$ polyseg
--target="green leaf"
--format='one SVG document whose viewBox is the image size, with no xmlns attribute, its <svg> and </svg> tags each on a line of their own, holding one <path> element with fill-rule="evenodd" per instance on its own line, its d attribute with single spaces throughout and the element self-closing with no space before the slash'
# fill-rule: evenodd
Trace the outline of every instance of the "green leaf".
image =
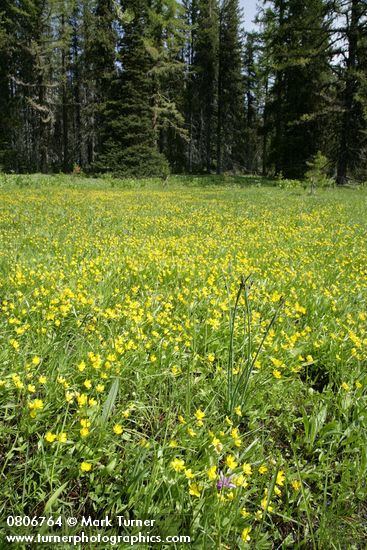
<svg viewBox="0 0 367 550">
<path fill-rule="evenodd" d="M 47 513 L 51 511 L 52 507 L 52 506 L 57 500 L 60 495 L 64 489 L 65 489 L 69 482 L 66 482 L 58 488 L 52 495 L 48 500 L 46 504 L 44 509 L 44 513 Z"/>
<path fill-rule="evenodd" d="M 119 386 L 119 379 L 116 378 L 112 384 L 108 395 L 105 403 L 103 407 L 101 418 L 101 423 L 104 424 L 108 419 L 111 413 L 118 394 Z"/>
</svg>

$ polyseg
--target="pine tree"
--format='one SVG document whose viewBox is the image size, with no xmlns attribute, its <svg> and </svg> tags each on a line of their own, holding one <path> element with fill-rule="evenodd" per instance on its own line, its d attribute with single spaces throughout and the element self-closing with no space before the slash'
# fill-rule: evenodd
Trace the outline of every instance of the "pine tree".
<svg viewBox="0 0 367 550">
<path fill-rule="evenodd" d="M 223 0 L 220 9 L 219 40 L 218 108 L 217 137 L 217 174 L 225 170 L 232 170 L 243 168 L 244 162 L 244 98 L 245 92 L 242 72 L 243 66 L 243 46 L 240 31 L 240 16 L 238 0 Z"/>
<path fill-rule="evenodd" d="M 329 23 L 326 17 L 327 12 L 323 0 L 310 0 L 306 3 L 302 0 L 273 0 L 273 9 L 267 12 L 265 35 L 265 46 L 270 52 L 271 67 L 275 80 L 271 91 L 272 99 L 269 111 L 274 129 L 270 159 L 274 166 L 275 172 L 291 178 L 302 177 L 307 167 L 306 163 L 320 148 L 323 132 L 323 123 L 327 115 L 323 94 L 324 88 L 330 80 L 329 57 Z"/>
<path fill-rule="evenodd" d="M 146 46 L 145 40 L 150 24 L 147 0 L 127 0 L 122 3 L 123 15 L 123 34 L 121 38 L 119 58 L 121 65 L 121 71 L 112 86 L 111 98 L 104 111 L 106 119 L 105 133 L 96 165 L 100 169 L 126 175 L 138 176 L 161 175 L 167 171 L 168 167 L 167 161 L 157 149 L 156 129 L 154 127 L 154 111 L 152 103 L 153 89 L 151 74 L 153 63 Z"/>
<path fill-rule="evenodd" d="M 244 60 L 245 111 L 245 118 L 243 135 L 244 147 L 244 167 L 247 173 L 256 173 L 262 170 L 261 164 L 262 156 L 266 157 L 266 135 L 264 131 L 264 123 L 266 96 L 268 81 L 266 69 L 263 71 L 258 58 L 259 43 L 256 33 L 248 33 L 246 37 Z M 261 132 L 263 132 L 263 139 L 261 139 Z"/>
<path fill-rule="evenodd" d="M 184 160 L 180 153 L 184 150 L 188 139 L 188 135 L 183 114 L 183 101 L 182 84 L 184 80 L 184 67 L 183 54 L 187 25 L 184 20 L 184 11 L 182 5 L 175 0 L 153 0 L 150 5 L 148 13 L 150 24 L 145 41 L 146 48 L 151 57 L 152 65 L 149 76 L 152 80 L 153 127 L 156 137 L 156 146 L 159 151 L 164 154 L 174 168 L 182 167 Z"/>
<path fill-rule="evenodd" d="M 191 111 L 188 118 L 191 119 L 191 145 L 192 167 L 196 170 L 210 172 L 215 168 L 214 161 L 216 153 L 217 108 L 218 92 L 218 58 L 219 36 L 219 21 L 218 6 L 216 0 L 198 0 L 196 6 L 196 13 L 194 17 L 196 28 L 194 40 L 194 50 L 192 55 L 193 63 L 191 70 L 191 81 L 190 85 L 191 99 Z"/>
<path fill-rule="evenodd" d="M 106 143 L 109 138 L 110 127 L 111 105 L 113 101 L 113 88 L 116 84 L 118 74 L 116 66 L 117 57 L 116 52 L 118 41 L 118 32 L 116 22 L 115 4 L 113 0 L 96 0 L 96 4 L 92 12 L 83 12 L 83 26 L 85 34 L 84 52 L 82 59 L 84 64 L 83 75 L 84 85 L 87 89 L 88 98 L 83 114 L 86 118 L 89 134 L 89 151 L 87 152 L 88 164 L 93 164 L 98 155 L 103 152 Z"/>
<path fill-rule="evenodd" d="M 12 85 L 9 76 L 13 72 L 12 65 L 14 61 L 14 30 L 15 24 L 11 17 L 10 2 L 5 0 L 0 10 L 0 168 L 9 169 L 13 167 L 12 160 L 12 137 L 14 122 L 13 118 L 15 106 Z"/>
<path fill-rule="evenodd" d="M 13 50 L 10 78 L 16 111 L 12 133 L 13 168 L 19 171 L 39 171 L 46 172 L 50 169 L 52 161 L 51 148 L 51 132 L 55 117 L 55 88 L 52 73 L 52 59 L 54 48 L 54 41 L 51 19 L 52 10 L 50 4 L 45 0 L 25 0 L 20 6 L 11 3 L 9 16 L 14 25 L 15 39 Z"/>
<path fill-rule="evenodd" d="M 346 50 L 343 54 L 346 60 L 342 76 L 343 84 L 341 98 L 341 105 L 343 113 L 340 123 L 340 133 L 337 163 L 337 183 L 341 185 L 345 184 L 349 175 L 355 173 L 361 165 L 366 164 L 367 158 L 366 148 L 367 144 L 366 82 L 367 76 L 366 54 L 367 38 L 367 8 L 366 3 L 356 0 L 341 1 L 339 8 L 340 15 L 345 17 L 346 23 L 343 33 L 346 43 Z"/>
</svg>

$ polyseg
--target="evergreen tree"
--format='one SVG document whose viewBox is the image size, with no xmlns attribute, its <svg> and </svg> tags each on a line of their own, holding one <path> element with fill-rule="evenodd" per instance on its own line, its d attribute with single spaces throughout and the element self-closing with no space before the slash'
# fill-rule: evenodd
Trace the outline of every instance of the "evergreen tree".
<svg viewBox="0 0 367 550">
<path fill-rule="evenodd" d="M 88 162 L 92 164 L 97 156 L 102 152 L 109 137 L 113 100 L 113 87 L 117 85 L 116 51 L 118 42 L 118 29 L 114 4 L 113 0 L 97 0 L 92 13 L 84 12 L 84 19 L 85 39 L 83 60 L 85 64 L 83 76 L 88 95 L 88 102 L 84 110 L 84 114 L 89 122 L 89 143 Z"/>
<path fill-rule="evenodd" d="M 238 0 L 223 0 L 220 9 L 219 44 L 218 102 L 217 143 L 217 174 L 225 170 L 231 170 L 243 168 L 244 162 L 244 79 L 242 74 L 243 64 L 243 47 L 240 32 L 240 16 Z"/>
<path fill-rule="evenodd" d="M 263 157 L 266 157 L 266 147 L 267 139 L 264 130 L 265 121 L 265 106 L 267 94 L 268 78 L 266 67 L 262 68 L 258 58 L 259 48 L 259 42 L 256 33 L 249 33 L 246 37 L 244 60 L 245 109 L 245 118 L 243 135 L 244 147 L 244 167 L 247 173 L 256 173 L 262 170 L 261 162 Z M 263 139 L 261 139 L 261 133 L 263 133 Z"/>
<path fill-rule="evenodd" d="M 122 3 L 123 15 L 123 34 L 121 38 L 119 60 L 121 64 L 121 69 L 118 77 L 112 85 L 111 98 L 104 111 L 106 117 L 105 136 L 101 145 L 101 150 L 96 165 L 101 169 L 110 171 L 124 175 L 140 176 L 161 175 L 167 171 L 168 167 L 166 159 L 157 149 L 157 138 L 154 126 L 154 111 L 152 102 L 153 92 L 153 86 L 151 72 L 153 66 L 152 58 L 147 49 L 145 41 L 147 31 L 150 25 L 148 5 L 146 0 L 127 0 Z"/>
<path fill-rule="evenodd" d="M 367 72 L 366 57 L 367 35 L 367 4 L 358 0 L 341 1 L 339 7 L 339 15 L 345 17 L 346 23 L 342 31 L 346 44 L 346 51 L 342 52 L 345 59 L 345 65 L 342 72 L 342 88 L 341 99 L 342 115 L 340 123 L 340 133 L 337 163 L 337 181 L 339 185 L 345 184 L 349 175 L 355 173 L 361 165 L 366 165 L 367 157 L 366 149 L 367 145 L 366 86 Z"/>
<path fill-rule="evenodd" d="M 184 68 L 183 53 L 187 28 L 183 15 L 184 13 L 182 5 L 175 0 L 156 0 L 150 3 L 149 12 L 150 29 L 149 27 L 145 44 L 152 61 L 152 67 L 149 75 L 152 81 L 153 128 L 155 132 L 157 149 L 166 156 L 172 167 L 178 168 L 182 167 L 184 160 L 181 153 L 185 148 L 188 139 L 188 135 L 183 114 L 183 100 L 182 85 L 184 78 Z"/>
<path fill-rule="evenodd" d="M 217 107 L 218 91 L 218 58 L 219 36 L 219 21 L 218 6 L 216 0 L 198 0 L 195 6 L 196 10 L 194 17 L 196 25 L 196 30 L 194 39 L 193 64 L 191 71 L 191 78 L 190 93 L 192 94 L 191 103 L 192 110 L 188 116 L 192 119 L 191 128 L 191 144 L 192 168 L 200 171 L 204 170 L 209 173 L 215 166 L 213 161 L 216 156 Z"/>
<path fill-rule="evenodd" d="M 309 160 L 319 151 L 329 159 L 328 172 L 335 168 L 338 183 L 343 184 L 351 177 L 367 179 L 367 4 L 359 0 L 265 0 L 260 32 L 248 34 L 245 42 L 241 33 L 238 0 L 172 0 L 3 0 L 0 4 L 0 168 L 21 171 L 70 171 L 75 163 L 85 170 L 95 169 L 136 176 L 165 175 L 170 167 L 175 171 L 204 172 L 238 171 L 276 173 L 293 178 L 303 177 Z"/>
<path fill-rule="evenodd" d="M 326 17 L 327 11 L 323 0 L 310 0 L 306 3 L 302 0 L 272 0 L 272 9 L 266 13 L 264 38 L 274 76 L 274 82 L 271 92 L 271 102 L 269 106 L 270 123 L 274 126 L 274 133 L 271 146 L 270 159 L 276 173 L 292 178 L 302 177 L 305 173 L 307 160 L 312 157 L 321 146 L 324 119 L 327 113 L 323 93 L 330 80 L 329 57 L 329 23 Z"/>
<path fill-rule="evenodd" d="M 13 120 L 14 99 L 12 85 L 9 76 L 13 71 L 12 67 L 14 52 L 14 38 L 15 24 L 11 17 L 11 12 L 10 1 L 5 0 L 0 10 L 0 168 L 9 169 L 13 167 L 11 158 L 12 152 L 12 137 L 14 121 Z"/>
<path fill-rule="evenodd" d="M 52 126 L 55 119 L 55 89 L 52 77 L 52 57 L 54 49 L 54 39 L 51 21 L 52 10 L 50 4 L 45 0 L 26 0 L 19 6 L 14 4 L 10 5 L 9 17 L 12 22 L 14 29 L 11 70 L 9 77 L 16 110 L 14 115 L 11 141 L 12 145 L 13 169 L 20 171 L 38 171 L 47 172 L 50 168 L 52 160 L 51 150 Z"/>
</svg>

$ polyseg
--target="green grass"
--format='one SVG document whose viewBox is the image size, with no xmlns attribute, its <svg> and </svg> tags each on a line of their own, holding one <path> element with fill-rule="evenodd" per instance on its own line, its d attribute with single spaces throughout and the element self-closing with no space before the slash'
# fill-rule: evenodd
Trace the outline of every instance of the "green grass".
<svg viewBox="0 0 367 550">
<path fill-rule="evenodd" d="M 367 243 L 366 189 L 323 190 L 312 196 L 302 189 L 280 189 L 259 178 L 171 178 L 166 185 L 158 181 L 133 182 L 61 176 L 1 176 L 0 181 L 0 301 L 1 313 L 0 434 L 1 515 L 56 516 L 127 517 L 157 519 L 151 535 L 191 535 L 193 548 L 361 548 L 367 541 L 366 330 Z M 236 487 L 216 488 L 221 474 Z M 107 548 L 106 543 L 78 544 L 74 548 Z M 38 529 L 6 528 L 9 533 L 36 533 Z M 77 534 L 83 529 L 63 526 L 63 533 Z M 181 548 L 185 545 L 162 543 L 161 548 Z M 119 548 L 143 547 L 122 542 Z M 103 528 L 99 533 L 112 534 L 116 529 Z"/>
</svg>

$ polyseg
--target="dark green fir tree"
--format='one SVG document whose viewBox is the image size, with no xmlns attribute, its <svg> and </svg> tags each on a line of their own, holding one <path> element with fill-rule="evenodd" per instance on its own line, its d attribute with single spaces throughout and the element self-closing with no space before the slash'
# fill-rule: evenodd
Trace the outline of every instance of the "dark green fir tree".
<svg viewBox="0 0 367 550">
<path fill-rule="evenodd" d="M 243 71 L 243 44 L 240 26 L 240 13 L 238 0 L 223 0 L 219 12 L 219 55 L 218 90 L 217 143 L 217 173 L 224 171 L 241 171 L 244 166 L 244 153 L 245 149 L 244 138 L 245 123 L 244 116 L 244 97 L 245 93 Z"/>
<path fill-rule="evenodd" d="M 106 122 L 101 139 L 101 147 L 96 166 L 100 169 L 124 176 L 146 177 L 166 174 L 168 170 L 168 164 L 163 154 L 157 149 L 157 139 L 154 121 L 153 80 L 151 74 L 153 63 L 152 57 L 147 48 L 146 39 L 150 24 L 147 0 L 125 0 L 121 6 L 120 19 L 123 27 L 119 47 L 119 54 L 118 59 L 120 66 L 119 72 L 115 80 L 112 84 L 111 97 L 104 110 L 104 114 Z"/>
<path fill-rule="evenodd" d="M 329 49 L 329 22 L 327 18 L 327 6 L 323 0 L 271 0 L 271 8 L 267 10 L 265 20 L 264 47 L 273 77 L 273 83 L 268 107 L 269 121 L 274 131 L 271 142 L 270 161 L 276 173 L 292 178 L 303 177 L 307 167 L 306 162 L 320 149 L 326 120 L 328 116 L 324 97 L 326 89 L 330 82 Z"/>
</svg>

